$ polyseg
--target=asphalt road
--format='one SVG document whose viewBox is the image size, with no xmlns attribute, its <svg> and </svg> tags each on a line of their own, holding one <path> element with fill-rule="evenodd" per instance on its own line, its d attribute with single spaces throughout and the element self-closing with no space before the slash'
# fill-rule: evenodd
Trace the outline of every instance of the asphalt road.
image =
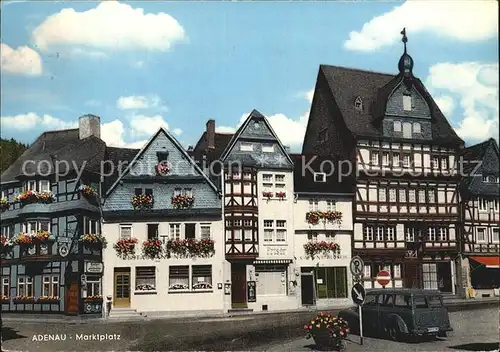
<svg viewBox="0 0 500 352">
<path fill-rule="evenodd" d="M 348 339 L 346 352 L 367 351 L 396 351 L 400 352 L 405 351 L 488 351 L 499 350 L 500 336 L 500 324 L 499 309 L 494 308 L 465 311 L 450 312 L 450 320 L 454 330 L 448 338 L 410 343 L 401 343 L 370 337 L 365 337 L 362 345 L 359 344 L 359 336 L 355 335 L 350 335 Z M 276 352 L 281 351 L 315 351 L 314 341 L 311 339 L 300 338 L 279 343 L 258 346 L 252 349 L 258 351 Z"/>
</svg>

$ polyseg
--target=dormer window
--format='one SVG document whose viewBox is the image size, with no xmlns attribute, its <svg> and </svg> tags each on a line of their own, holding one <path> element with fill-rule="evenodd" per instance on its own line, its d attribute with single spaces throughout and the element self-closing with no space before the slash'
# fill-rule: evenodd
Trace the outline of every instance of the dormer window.
<svg viewBox="0 0 500 352">
<path fill-rule="evenodd" d="M 414 123 L 413 126 L 413 133 L 415 134 L 419 134 L 423 133 L 421 131 L 421 127 L 420 123 Z"/>
<path fill-rule="evenodd" d="M 411 95 L 405 95 L 407 94 L 403 95 L 403 107 L 404 111 L 411 111 L 412 109 L 412 102 Z"/>
<path fill-rule="evenodd" d="M 275 152 L 274 151 L 274 146 L 271 144 L 266 144 L 262 145 L 262 152 L 269 153 Z"/>
<path fill-rule="evenodd" d="M 250 143 L 241 143 L 240 146 L 240 151 L 253 151 L 253 145 Z"/>
<path fill-rule="evenodd" d="M 354 106 L 356 110 L 361 111 L 363 110 L 363 103 L 361 97 L 358 96 L 355 101 Z"/>
<path fill-rule="evenodd" d="M 314 182 L 322 183 L 326 182 L 326 173 L 316 173 L 315 171 L 314 176 Z"/>
</svg>

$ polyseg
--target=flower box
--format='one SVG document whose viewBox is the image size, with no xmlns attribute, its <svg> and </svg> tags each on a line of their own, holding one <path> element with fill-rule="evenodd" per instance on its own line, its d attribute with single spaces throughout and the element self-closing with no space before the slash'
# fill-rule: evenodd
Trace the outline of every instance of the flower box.
<svg viewBox="0 0 500 352">
<path fill-rule="evenodd" d="M 313 338 L 315 342 L 317 349 L 322 350 L 342 350 L 345 348 L 345 344 L 344 340 L 348 337 L 349 329 L 347 321 L 342 318 L 321 312 L 321 313 L 314 317 L 308 324 L 304 325 L 304 329 L 307 333 L 306 338 L 308 339 Z"/>
<path fill-rule="evenodd" d="M 167 175 L 170 171 L 170 169 L 167 162 L 159 162 L 155 167 L 156 172 L 158 176 L 163 176 Z"/>
<path fill-rule="evenodd" d="M 214 241 L 209 239 L 203 239 L 199 240 L 193 239 L 186 239 L 180 240 L 170 240 L 167 242 L 166 249 L 167 258 L 171 258 L 172 255 L 178 258 L 194 258 L 198 257 L 203 258 L 207 258 L 211 257 L 215 254 L 215 250 Z"/>
<path fill-rule="evenodd" d="M 286 192 L 276 192 L 275 195 L 277 198 L 284 199 L 286 196 Z"/>
<path fill-rule="evenodd" d="M 103 297 L 101 296 L 89 296 L 82 299 L 87 303 L 96 303 L 103 302 Z"/>
<path fill-rule="evenodd" d="M 326 256 L 330 254 L 336 255 L 340 253 L 340 246 L 336 243 L 322 241 L 320 242 L 310 242 L 306 243 L 303 247 L 307 257 L 314 259 L 318 255 L 322 254 Z"/>
<path fill-rule="evenodd" d="M 13 303 L 16 304 L 32 304 L 36 302 L 36 299 L 32 296 L 17 296 L 13 298 Z"/>
<path fill-rule="evenodd" d="M 192 207 L 195 199 L 194 196 L 188 195 L 177 195 L 172 197 L 171 204 L 172 204 L 174 209 L 187 209 Z"/>
<path fill-rule="evenodd" d="M 13 241 L 5 236 L 2 235 L 0 238 L 0 251 L 1 253 L 5 253 L 11 251 L 14 245 Z"/>
<path fill-rule="evenodd" d="M 144 257 L 151 259 L 159 259 L 163 257 L 163 247 L 161 241 L 157 239 L 149 239 L 151 240 L 144 241 L 142 245 L 142 252 Z"/>
<path fill-rule="evenodd" d="M 324 222 L 328 221 L 334 223 L 341 224 L 342 220 L 342 214 L 341 212 L 331 211 L 311 211 L 306 213 L 306 222 L 310 224 L 315 225 L 319 223 L 319 220 L 323 220 Z"/>
<path fill-rule="evenodd" d="M 29 190 L 15 196 L 15 200 L 20 202 L 22 206 L 33 203 L 41 203 L 48 204 L 53 202 L 54 201 L 54 197 L 50 191 L 38 192 Z"/>
<path fill-rule="evenodd" d="M 10 204 L 7 198 L 3 197 L 4 198 L 0 198 L 0 209 L 2 212 L 8 210 Z"/>
<path fill-rule="evenodd" d="M 41 304 L 58 304 L 60 301 L 61 300 L 57 297 L 46 296 L 42 296 L 37 299 L 36 303 Z"/>
<path fill-rule="evenodd" d="M 127 239 L 122 239 L 117 241 L 113 246 L 116 252 L 118 257 L 122 259 L 131 259 L 135 257 L 135 246 L 138 242 L 137 238 L 131 238 Z"/>
<path fill-rule="evenodd" d="M 81 241 L 85 247 L 95 249 L 106 248 L 107 246 L 107 241 L 105 237 L 101 234 L 83 234 L 79 239 L 80 243 Z"/>
<path fill-rule="evenodd" d="M 132 196 L 132 200 L 131 201 L 132 205 L 135 210 L 148 210 L 153 208 L 154 202 L 153 196 L 151 195 L 139 194 L 141 195 L 136 195 Z"/>
<path fill-rule="evenodd" d="M 19 233 L 13 240 L 13 243 L 16 244 L 23 246 L 27 246 L 32 244 L 33 242 L 33 237 L 28 235 L 28 234 L 23 233 Z"/>
<path fill-rule="evenodd" d="M 49 231 L 43 230 L 39 230 L 41 231 L 37 231 L 33 237 L 32 235 L 32 242 L 41 243 L 47 242 L 50 241 L 54 241 L 55 239 L 51 234 Z"/>
<path fill-rule="evenodd" d="M 2 304 L 6 304 L 10 303 L 10 301 L 9 297 L 5 296 L 2 295 L 0 299 L 0 303 Z"/>
<path fill-rule="evenodd" d="M 79 190 L 84 197 L 89 198 L 96 198 L 97 196 L 97 192 L 93 187 L 86 185 L 81 185 L 79 188 Z"/>
<path fill-rule="evenodd" d="M 269 192 L 266 191 L 262 192 L 263 197 L 267 198 L 269 199 L 273 197 L 273 192 Z"/>
</svg>

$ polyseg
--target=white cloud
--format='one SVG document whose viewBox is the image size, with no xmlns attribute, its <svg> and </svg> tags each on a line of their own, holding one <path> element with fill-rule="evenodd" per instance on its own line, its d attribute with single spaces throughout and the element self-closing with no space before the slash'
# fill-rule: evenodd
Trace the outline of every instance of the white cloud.
<svg viewBox="0 0 500 352">
<path fill-rule="evenodd" d="M 477 62 L 464 62 L 462 63 L 439 63 L 432 66 L 426 84 L 431 91 L 435 91 L 439 90 L 444 91 L 449 95 L 455 95 L 460 102 L 460 106 L 462 110 L 460 114 L 463 118 L 456 123 L 457 127 L 456 130 L 460 137 L 466 140 L 478 141 L 493 137 L 498 139 L 499 117 L 499 112 L 498 101 L 499 97 L 498 74 L 499 67 L 498 63 L 492 64 L 488 64 Z"/>
<path fill-rule="evenodd" d="M 117 108 L 122 110 L 145 109 L 156 108 L 163 112 L 169 110 L 165 106 L 161 105 L 162 101 L 157 95 L 152 95 L 150 96 L 123 96 L 118 98 L 117 103 Z"/>
<path fill-rule="evenodd" d="M 94 8 L 80 13 L 71 8 L 66 8 L 57 13 L 50 16 L 34 30 L 32 34 L 35 43 L 43 52 L 53 46 L 64 45 L 75 45 L 85 47 L 103 48 L 114 50 L 130 50 L 141 49 L 167 51 L 171 48 L 172 44 L 183 39 L 185 35 L 183 27 L 171 16 L 165 13 L 147 13 L 141 8 L 134 8 L 130 5 L 109 0 L 100 3 Z"/>
<path fill-rule="evenodd" d="M 354 31 L 349 34 L 349 39 L 345 41 L 344 46 L 348 50 L 373 51 L 402 39 L 400 33 L 405 26 L 410 37 L 414 33 L 426 31 L 450 37 L 459 40 L 470 42 L 492 38 L 498 35 L 498 3 L 494 1 L 456 1 L 451 4 L 449 0 L 443 1 L 407 1 L 401 5 L 395 7 L 390 11 L 379 16 L 372 18 L 369 22 L 365 23 L 360 31 Z"/>
<path fill-rule="evenodd" d="M 21 46 L 16 49 L 12 48 L 6 44 L 2 43 L 0 46 L 1 58 L 1 69 L 3 72 L 7 72 L 32 76 L 38 76 L 42 74 L 42 61 L 40 55 L 34 50 L 26 46 Z"/>
<path fill-rule="evenodd" d="M 310 90 L 305 93 L 305 98 L 310 102 L 308 103 L 312 103 L 313 98 L 315 89 L 314 88 Z"/>
<path fill-rule="evenodd" d="M 168 130 L 169 126 L 168 124 L 161 115 L 148 116 L 140 115 L 134 115 L 131 121 L 130 120 L 131 133 L 134 137 L 139 136 L 150 136 L 156 132 L 160 127 L 162 127 Z"/>
<path fill-rule="evenodd" d="M 173 130 L 173 133 L 177 135 L 178 136 L 182 134 L 184 132 L 179 128 L 177 128 Z"/>
<path fill-rule="evenodd" d="M 38 126 L 43 126 L 43 128 L 51 130 L 58 130 L 62 129 L 75 128 L 78 124 L 74 122 L 67 122 L 60 119 L 47 114 L 40 116 L 34 112 L 30 112 L 30 113 L 14 115 L 12 116 L 1 116 L 1 123 L 2 127 L 6 128 L 13 129 L 20 131 L 27 131 L 32 129 Z"/>
<path fill-rule="evenodd" d="M 218 133 L 228 133 L 226 134 L 234 133 L 236 132 L 236 128 L 228 126 L 216 126 L 215 130 L 217 134 Z"/>
<path fill-rule="evenodd" d="M 107 145 L 117 147 L 124 147 L 126 144 L 124 140 L 125 129 L 123 124 L 120 120 L 116 119 L 116 120 L 106 123 L 101 124 L 101 139 L 106 142 Z"/>
<path fill-rule="evenodd" d="M 452 113 L 455 106 L 453 98 L 450 96 L 442 96 L 440 97 L 434 98 L 434 99 L 441 111 L 445 116 L 445 117 L 449 118 Z"/>
<path fill-rule="evenodd" d="M 100 51 L 81 49 L 83 48 L 73 48 L 69 53 L 69 55 L 80 56 L 84 56 L 93 59 L 105 59 L 109 57 L 106 53 Z"/>
</svg>

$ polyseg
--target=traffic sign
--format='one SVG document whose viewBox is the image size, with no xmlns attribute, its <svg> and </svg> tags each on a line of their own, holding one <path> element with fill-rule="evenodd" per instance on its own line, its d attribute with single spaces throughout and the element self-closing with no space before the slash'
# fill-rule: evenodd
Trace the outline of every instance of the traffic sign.
<svg viewBox="0 0 500 352">
<path fill-rule="evenodd" d="M 354 303 L 358 305 L 362 305 L 366 296 L 366 292 L 364 287 L 359 283 L 357 283 L 352 287 L 351 292 L 351 296 Z"/>
<path fill-rule="evenodd" d="M 362 259 L 358 256 L 355 256 L 354 258 L 353 256 L 350 262 L 350 270 L 353 276 L 362 276 L 364 268 L 364 263 Z"/>
<path fill-rule="evenodd" d="M 379 284 L 383 287 L 385 288 L 385 286 L 389 284 L 391 280 L 391 276 L 389 272 L 385 270 L 382 270 L 378 272 L 376 279 Z"/>
</svg>

